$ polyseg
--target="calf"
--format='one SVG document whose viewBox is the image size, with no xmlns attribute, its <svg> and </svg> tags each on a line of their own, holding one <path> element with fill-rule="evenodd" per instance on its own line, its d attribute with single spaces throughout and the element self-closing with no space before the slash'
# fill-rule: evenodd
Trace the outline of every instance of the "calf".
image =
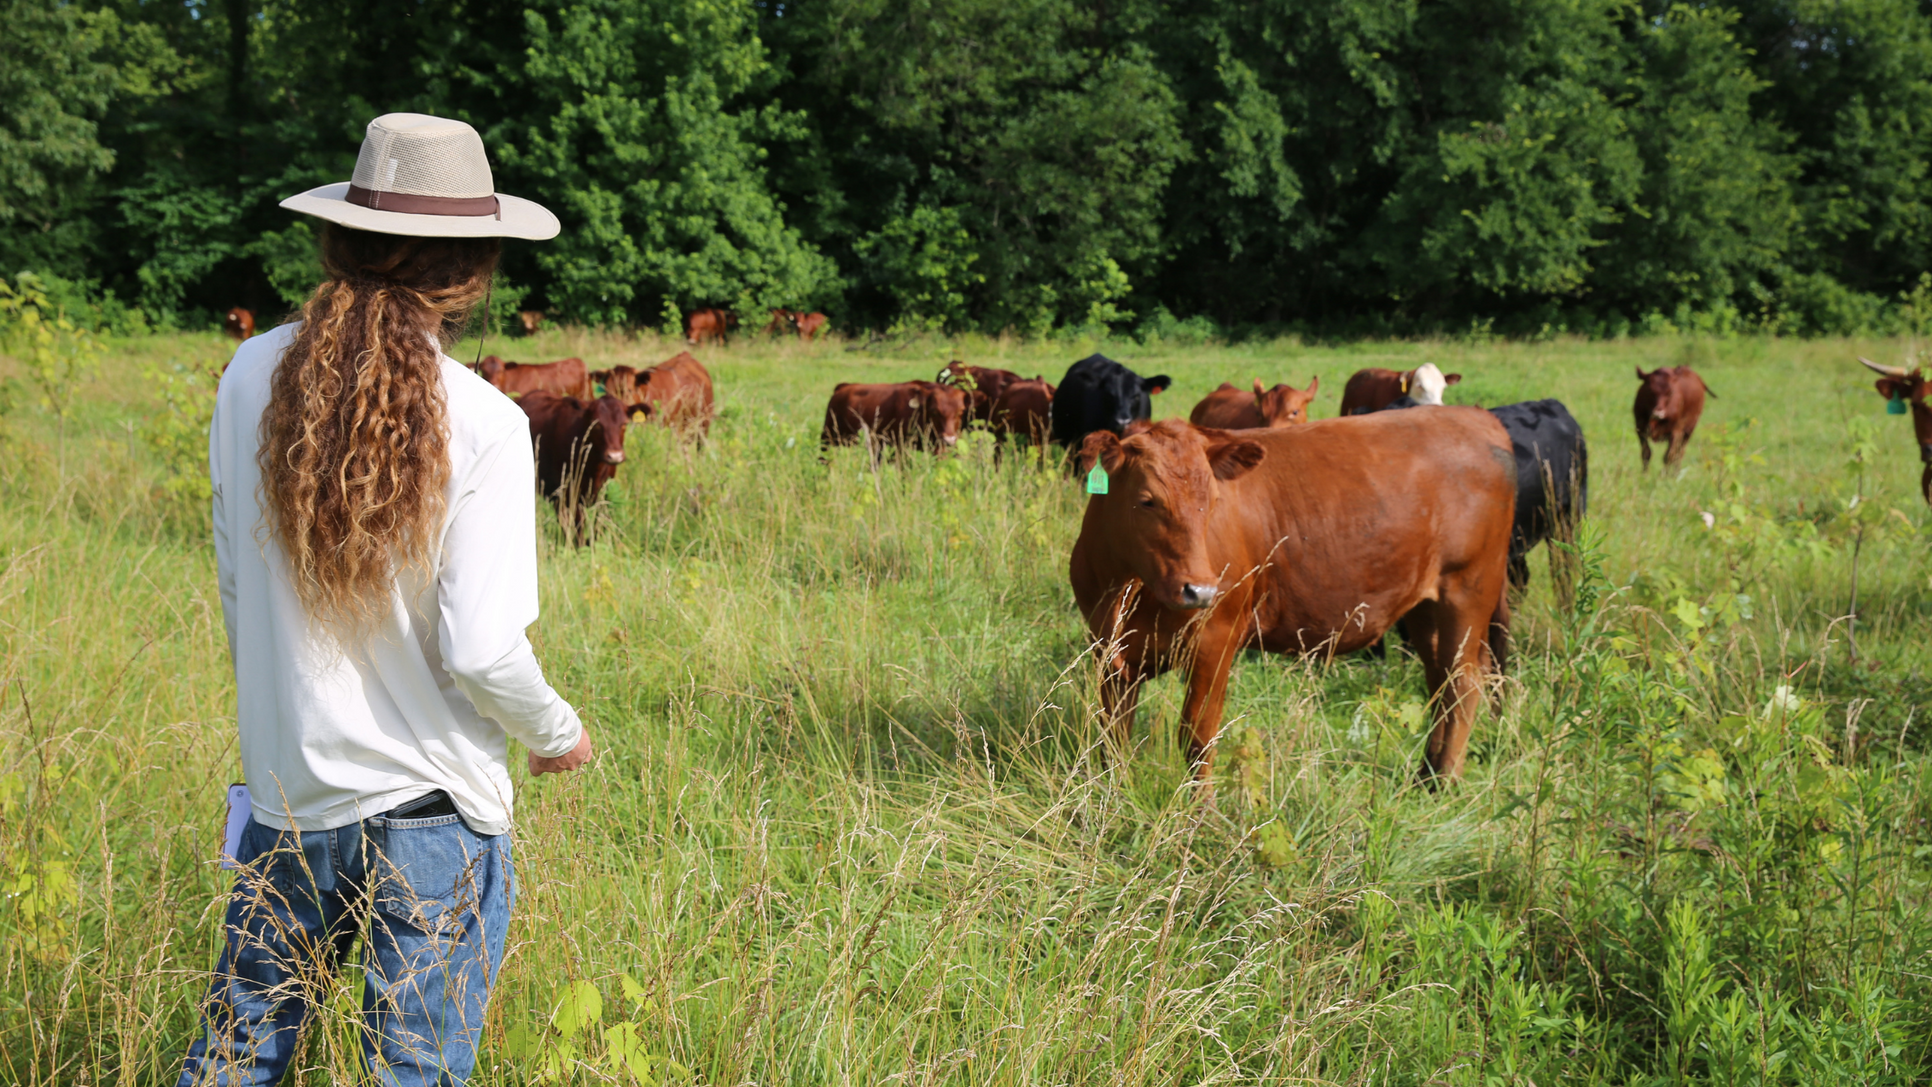
<svg viewBox="0 0 1932 1087">
<path fill-rule="evenodd" d="M 770 309 L 771 319 L 764 332 L 770 336 L 777 336 L 787 334 L 798 334 L 797 320 L 800 315 L 792 311 L 781 308 Z"/>
<path fill-rule="evenodd" d="M 1106 492 L 1090 496 L 1068 568 L 1072 589 L 1102 657 L 1102 708 L 1123 742 L 1132 722 L 1140 683 L 1176 666 L 1186 669 L 1185 740 L 1197 776 L 1207 780 L 1233 660 L 1240 649 L 1332 656 L 1369 646 L 1402 619 L 1421 659 L 1435 719 L 1418 777 L 1460 776 L 1484 669 L 1505 651 L 1489 631 L 1508 631 L 1507 562 L 1516 480 L 1508 435 L 1493 414 L 1461 407 L 1239 432 L 1202 428 L 1172 420 L 1129 427 L 1125 439 L 1103 429 L 1087 436 L 1076 458 L 1077 468 L 1103 467 Z"/>
<path fill-rule="evenodd" d="M 1056 388 L 1037 376 L 1032 379 L 1017 379 L 1003 383 L 987 414 L 990 431 L 1000 440 L 1013 435 L 1023 436 L 1044 448 L 1051 430 L 1051 407 Z"/>
<path fill-rule="evenodd" d="M 525 335 L 532 335 L 538 332 L 542 326 L 543 315 L 541 311 L 531 310 L 523 310 L 516 313 Z"/>
<path fill-rule="evenodd" d="M 1097 353 L 1071 365 L 1052 400 L 1052 442 L 1076 449 L 1089 433 L 1105 429 L 1121 435 L 1131 423 L 1151 418 L 1151 396 L 1168 388 L 1172 380 L 1165 374 L 1145 379 L 1124 366 Z"/>
<path fill-rule="evenodd" d="M 519 404 L 528 417 L 535 454 L 539 489 L 554 502 L 560 515 L 569 518 L 568 530 L 573 544 L 580 546 L 587 541 L 586 515 L 623 462 L 625 431 L 631 417 L 645 410 L 640 406 L 628 406 L 609 394 L 589 401 L 535 390 L 520 397 Z"/>
<path fill-rule="evenodd" d="M 715 308 L 705 308 L 694 311 L 687 319 L 686 338 L 689 344 L 701 344 L 712 339 L 722 344 L 726 341 L 729 328 L 736 323 L 735 317 L 727 311 Z"/>
<path fill-rule="evenodd" d="M 1402 372 L 1379 368 L 1367 368 L 1357 371 L 1346 383 L 1339 412 L 1343 416 L 1363 414 L 1379 410 L 1401 396 L 1410 396 L 1418 404 L 1441 405 L 1443 392 L 1447 386 L 1458 384 L 1463 376 L 1459 373 L 1444 374 L 1431 362 L 1409 371 Z"/>
<path fill-rule="evenodd" d="M 825 314 L 816 311 L 802 314 L 794 314 L 795 323 L 799 336 L 805 341 L 810 342 L 814 340 L 816 335 L 826 326 L 828 319 Z"/>
<path fill-rule="evenodd" d="M 1887 401 L 1899 400 L 1908 403 L 1922 466 L 1921 481 L 1922 498 L 1932 505 L 1932 408 L 1927 405 L 1926 398 L 1932 391 L 1932 382 L 1927 381 L 1920 367 L 1883 366 L 1860 356 L 1859 361 L 1880 375 L 1875 387 Z"/>
<path fill-rule="evenodd" d="M 1225 382 L 1196 405 L 1189 417 L 1194 425 L 1227 429 L 1251 429 L 1293 425 L 1308 421 L 1307 408 L 1317 394 L 1320 379 L 1314 376 L 1306 390 L 1298 390 L 1283 382 L 1265 391 L 1259 378 L 1254 379 L 1252 394 Z"/>
<path fill-rule="evenodd" d="M 981 422 L 989 422 L 994 402 L 1009 383 L 1021 380 L 1021 376 L 1013 371 L 969 365 L 954 359 L 937 374 L 935 380 L 941 383 L 957 386 L 969 394 L 972 419 Z"/>
<path fill-rule="evenodd" d="M 704 440 L 715 414 L 714 387 L 709 371 L 688 352 L 681 352 L 674 357 L 644 371 L 635 373 L 626 402 L 642 408 L 649 418 L 678 432 L 682 436 Z"/>
<path fill-rule="evenodd" d="M 594 395 L 590 374 L 582 360 L 575 357 L 544 364 L 524 364 L 506 361 L 493 355 L 484 357 L 476 367 L 477 372 L 506 395 L 516 396 L 539 391 L 589 401 Z"/>
<path fill-rule="evenodd" d="M 875 455 L 881 445 L 942 449 L 955 445 L 967 408 L 963 390 L 930 381 L 912 381 L 893 384 L 865 384 L 843 383 L 836 386 L 828 404 L 821 437 L 821 447 L 850 444 L 862 435 Z"/>
<path fill-rule="evenodd" d="M 226 313 L 224 320 L 224 334 L 243 342 L 255 334 L 255 317 L 251 310 L 235 306 Z"/>
<path fill-rule="evenodd" d="M 1633 405 L 1635 427 L 1640 441 L 1642 466 L 1647 472 L 1651 459 L 1651 441 L 1666 442 L 1665 467 L 1674 467 L 1681 461 L 1684 450 L 1698 425 L 1707 395 L 1714 399 L 1700 376 L 1687 366 L 1657 368 L 1647 374 L 1639 368 L 1635 371 L 1641 383 Z"/>
</svg>

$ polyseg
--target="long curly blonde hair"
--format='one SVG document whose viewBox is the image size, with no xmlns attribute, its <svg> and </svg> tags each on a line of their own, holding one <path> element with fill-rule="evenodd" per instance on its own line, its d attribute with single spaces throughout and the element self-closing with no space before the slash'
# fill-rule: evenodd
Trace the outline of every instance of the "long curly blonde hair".
<svg viewBox="0 0 1932 1087">
<path fill-rule="evenodd" d="M 387 609 L 396 575 L 407 568 L 433 571 L 449 473 L 445 398 L 440 370 L 442 346 L 460 338 L 472 313 L 486 296 L 501 250 L 497 239 L 419 238 L 368 233 L 330 225 L 323 232 L 322 255 L 326 279 L 302 308 L 299 331 L 274 372 L 258 450 L 267 525 L 287 557 L 294 588 L 310 617 L 346 636 L 368 632 Z"/>
</svg>

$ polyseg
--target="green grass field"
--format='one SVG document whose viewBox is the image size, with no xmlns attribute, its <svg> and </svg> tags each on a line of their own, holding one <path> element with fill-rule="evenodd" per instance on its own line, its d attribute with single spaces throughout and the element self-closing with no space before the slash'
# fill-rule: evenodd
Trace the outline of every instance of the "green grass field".
<svg viewBox="0 0 1932 1087">
<path fill-rule="evenodd" d="M 573 551 L 546 521 L 543 618 L 531 634 L 553 682 L 592 722 L 602 753 L 583 773 L 521 782 L 518 910 L 478 1082 L 781 1084 L 1578 1083 L 1924 1083 L 1932 1067 L 1932 868 L 1928 517 L 1908 420 L 1887 415 L 1855 353 L 1896 362 L 1905 344 L 1754 339 L 1103 348 L 1141 371 L 1175 376 L 1155 414 L 1181 416 L 1218 381 L 1323 379 L 1314 415 L 1330 416 L 1353 369 L 1434 362 L 1467 375 L 1449 399 L 1489 405 L 1554 394 L 1568 403 L 1592 441 L 1592 492 L 1575 607 L 1557 607 L 1541 550 L 1516 624 L 1517 667 L 1476 731 L 1468 780 L 1436 794 L 1412 786 L 1424 721 L 1420 668 L 1406 656 L 1327 663 L 1250 655 L 1238 662 L 1212 799 L 1190 788 L 1176 741 L 1178 681 L 1153 684 L 1126 764 L 1098 759 L 1093 670 L 1064 570 L 1085 495 L 1062 475 L 969 438 L 956 458 L 909 457 L 875 472 L 857 449 L 818 462 L 817 427 L 832 383 L 930 376 L 949 356 L 1056 377 L 1095 344 L 919 343 L 862 350 L 746 341 L 700 355 L 716 376 L 721 416 L 702 452 L 635 429 L 595 546 Z M 213 865 L 224 785 L 238 775 L 229 674 L 197 471 L 205 387 L 184 379 L 229 353 L 212 334 L 119 341 L 75 395 L 64 426 L 15 360 L 0 454 L 0 1081 L 39 1084 L 171 1083 L 216 944 L 225 881 Z M 1715 392 L 1681 473 L 1640 473 L 1629 412 L 1636 366 L 1694 363 Z M 305 1046 L 302 1083 L 353 1081 L 358 978 L 349 970 Z M 650 364 L 676 346 L 566 331 L 491 346 L 508 357 Z"/>
</svg>

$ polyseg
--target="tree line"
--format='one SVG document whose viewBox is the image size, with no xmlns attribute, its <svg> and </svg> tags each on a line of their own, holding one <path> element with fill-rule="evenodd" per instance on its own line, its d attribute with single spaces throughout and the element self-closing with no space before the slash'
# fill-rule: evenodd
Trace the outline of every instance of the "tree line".
<svg viewBox="0 0 1932 1087">
<path fill-rule="evenodd" d="M 202 325 L 235 303 L 274 313 L 297 305 L 317 277 L 313 225 L 275 207 L 283 195 L 349 176 L 363 123 L 380 112 L 411 110 L 464 118 L 483 132 L 502 190 L 545 202 L 566 224 L 559 240 L 509 249 L 498 301 L 591 325 L 666 326 L 696 307 L 824 309 L 844 329 L 1099 330 L 1176 337 L 1296 330 L 1317 335 L 1565 331 L 1604 335 L 1682 328 L 1824 334 L 1912 327 L 1932 310 L 1932 4 L 1900 0 L 1753 0 L 1695 5 L 1603 0 L 359 0 L 301 4 L 275 0 L 0 0 L 0 275 L 31 271 L 111 324 Z"/>
</svg>

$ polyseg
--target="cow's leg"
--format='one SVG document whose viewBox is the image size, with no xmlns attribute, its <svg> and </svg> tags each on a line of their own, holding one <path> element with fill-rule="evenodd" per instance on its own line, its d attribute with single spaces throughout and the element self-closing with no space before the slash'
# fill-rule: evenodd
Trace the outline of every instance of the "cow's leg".
<svg viewBox="0 0 1932 1087">
<path fill-rule="evenodd" d="M 1211 778 L 1214 743 L 1220 731 L 1233 659 L 1242 642 L 1237 624 L 1223 620 L 1206 623 L 1195 642 L 1192 659 L 1188 662 L 1187 691 L 1183 709 L 1184 740 L 1187 746 L 1189 764 L 1196 778 L 1205 782 Z"/>
<path fill-rule="evenodd" d="M 1688 437 L 1674 430 L 1670 436 L 1665 456 L 1665 464 L 1667 468 L 1676 468 L 1683 457 L 1684 449 L 1687 444 Z"/>
<path fill-rule="evenodd" d="M 1508 582 L 1510 587 L 1518 591 L 1526 590 L 1530 580 L 1530 571 L 1525 552 L 1517 552 L 1513 548 L 1508 561 Z"/>
<path fill-rule="evenodd" d="M 1650 465 L 1652 457 L 1651 445 L 1646 432 L 1640 427 L 1637 433 L 1640 443 L 1642 470 L 1647 471 Z"/>
<path fill-rule="evenodd" d="M 1481 695 L 1480 676 L 1484 664 L 1483 639 L 1486 624 L 1495 611 L 1494 599 L 1477 604 L 1465 591 L 1436 603 L 1433 645 L 1423 658 L 1435 723 L 1427 742 L 1417 779 L 1430 784 L 1441 778 L 1455 779 L 1461 776 L 1465 750 Z"/>
<path fill-rule="evenodd" d="M 1498 676 L 1507 672 L 1510 649 L 1510 631 L 1511 613 L 1509 599 L 1509 593 L 1507 588 L 1499 594 L 1488 624 L 1486 647 L 1487 664 Z"/>
<path fill-rule="evenodd" d="M 1117 656 L 1105 665 L 1100 692 L 1103 720 L 1110 746 L 1116 747 L 1124 760 L 1131 739 L 1142 681 L 1137 666 L 1129 663 L 1124 656 Z"/>
</svg>

